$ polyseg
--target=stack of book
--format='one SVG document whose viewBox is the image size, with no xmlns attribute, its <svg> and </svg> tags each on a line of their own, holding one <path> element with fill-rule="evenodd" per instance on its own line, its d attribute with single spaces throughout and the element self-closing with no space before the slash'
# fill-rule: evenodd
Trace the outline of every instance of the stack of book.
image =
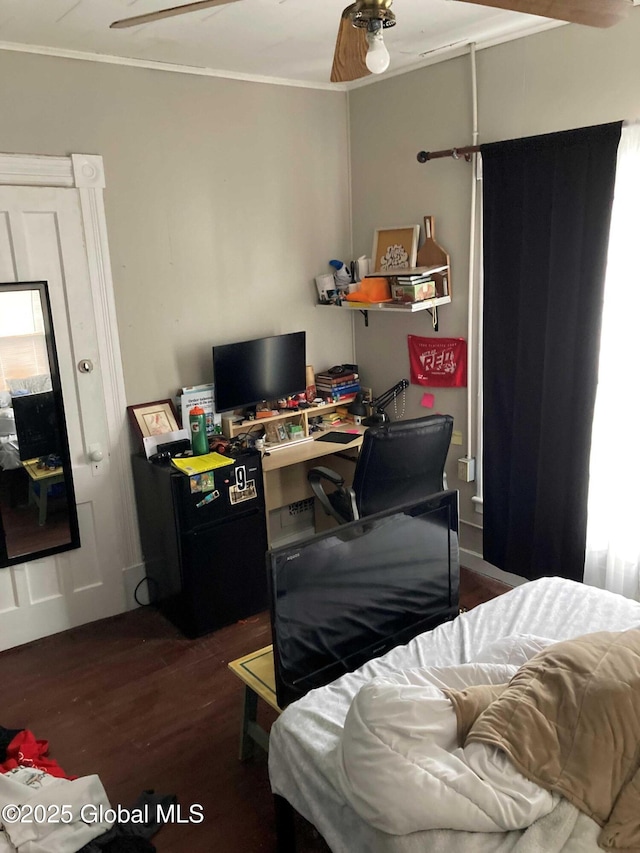
<svg viewBox="0 0 640 853">
<path fill-rule="evenodd" d="M 391 289 L 392 299 L 397 302 L 410 303 L 436 297 L 436 285 L 432 275 L 433 269 L 424 269 L 418 269 L 408 270 L 403 273 L 399 271 L 391 285 Z"/>
<path fill-rule="evenodd" d="M 351 400 L 360 390 L 360 386 L 358 374 L 354 373 L 331 374 L 326 372 L 316 374 L 316 388 L 318 395 L 330 402 L 341 402 L 347 400 Z"/>
<path fill-rule="evenodd" d="M 348 409 L 348 404 L 342 404 L 336 408 L 335 412 L 338 417 L 342 423 L 353 422 L 355 418 L 350 413 Z"/>
<path fill-rule="evenodd" d="M 328 427 L 334 427 L 339 425 L 342 423 L 342 419 L 338 413 L 334 412 L 322 416 L 322 422 L 323 426 Z"/>
</svg>

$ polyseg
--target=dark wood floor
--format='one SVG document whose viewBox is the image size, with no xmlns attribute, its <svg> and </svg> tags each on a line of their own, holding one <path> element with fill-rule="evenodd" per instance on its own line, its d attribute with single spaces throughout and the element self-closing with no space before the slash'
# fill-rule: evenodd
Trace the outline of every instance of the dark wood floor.
<svg viewBox="0 0 640 853">
<path fill-rule="evenodd" d="M 271 642 L 267 613 L 248 619 L 196 640 L 187 640 L 154 609 L 144 608 L 109 619 L 77 628 L 0 654 L 0 683 L 4 686 L 0 724 L 8 728 L 29 728 L 38 738 L 49 740 L 51 754 L 70 775 L 99 774 L 112 804 L 130 805 L 144 788 L 176 795 L 185 812 L 193 803 L 204 806 L 205 821 L 198 825 L 167 824 L 153 839 L 159 853 L 211 853 L 214 849 L 226 853 L 275 853 L 275 832 L 266 762 L 263 757 L 242 764 L 237 758 L 243 685 L 228 671 L 227 662 Z M 461 576 L 461 605 L 468 609 L 509 589 L 503 583 L 463 569 Z M 315 853 L 328 849 L 308 827 L 300 827 L 300 853 Z M 269 709 L 260 708 L 264 726 L 273 719 Z"/>
</svg>

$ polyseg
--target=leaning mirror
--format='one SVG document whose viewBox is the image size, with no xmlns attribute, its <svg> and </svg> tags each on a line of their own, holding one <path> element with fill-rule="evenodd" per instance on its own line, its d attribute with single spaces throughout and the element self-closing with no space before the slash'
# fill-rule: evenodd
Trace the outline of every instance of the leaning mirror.
<svg viewBox="0 0 640 853">
<path fill-rule="evenodd" d="M 0 283 L 0 567 L 21 563 L 78 547 L 80 543 L 67 433 L 48 291 L 47 282 Z"/>
</svg>

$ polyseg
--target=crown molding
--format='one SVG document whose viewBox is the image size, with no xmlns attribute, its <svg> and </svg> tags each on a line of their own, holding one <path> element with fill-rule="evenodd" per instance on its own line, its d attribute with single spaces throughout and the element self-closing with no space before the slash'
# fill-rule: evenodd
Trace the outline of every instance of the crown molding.
<svg viewBox="0 0 640 853">
<path fill-rule="evenodd" d="M 226 71 L 205 67 L 189 66 L 96 53 L 64 49 L 38 45 L 31 45 L 0 41 L 0 50 L 32 54 L 130 67 L 207 77 L 229 79 L 248 82 L 291 87 L 331 91 L 346 91 L 347 83 L 319 83 Z"/>
</svg>

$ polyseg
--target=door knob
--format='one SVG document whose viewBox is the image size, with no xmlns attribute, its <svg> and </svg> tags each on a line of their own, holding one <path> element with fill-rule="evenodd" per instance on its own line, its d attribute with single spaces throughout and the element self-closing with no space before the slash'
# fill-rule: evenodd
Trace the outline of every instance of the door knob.
<svg viewBox="0 0 640 853">
<path fill-rule="evenodd" d="M 95 449 L 91 451 L 90 456 L 91 461 L 98 462 L 102 461 L 104 457 L 103 452 L 99 449 Z"/>
</svg>

